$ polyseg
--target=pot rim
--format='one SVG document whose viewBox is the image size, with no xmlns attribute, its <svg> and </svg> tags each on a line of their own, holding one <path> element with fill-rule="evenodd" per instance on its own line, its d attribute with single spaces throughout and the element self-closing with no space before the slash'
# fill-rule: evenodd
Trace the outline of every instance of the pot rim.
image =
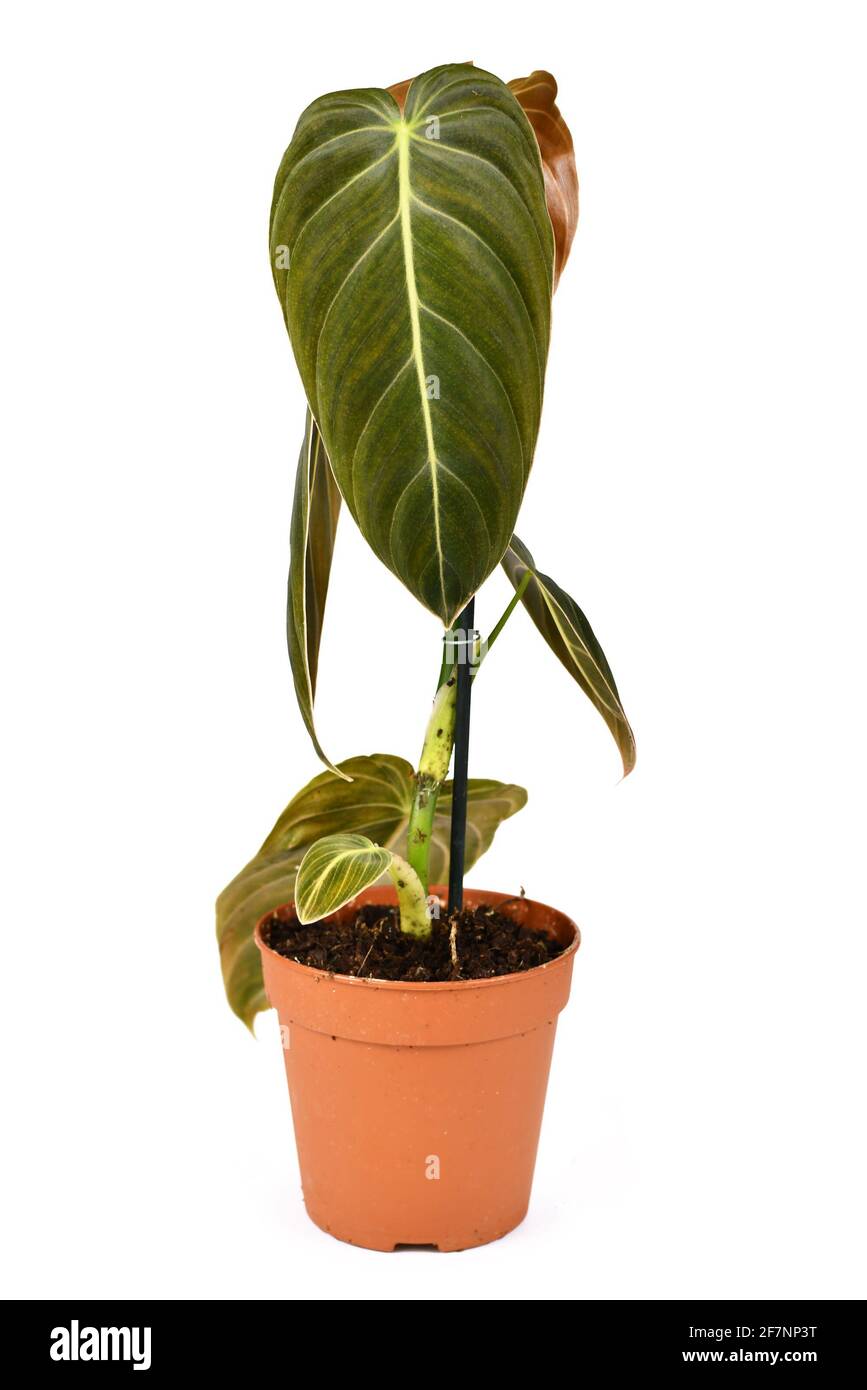
<svg viewBox="0 0 867 1390">
<path fill-rule="evenodd" d="M 581 943 L 581 932 L 577 924 L 563 912 L 532 899 L 507 894 L 508 900 L 524 901 L 554 914 L 568 924 L 574 931 L 573 939 L 555 959 L 523 971 L 483 978 L 452 981 L 399 981 L 346 975 L 305 965 L 275 951 L 264 941 L 261 932 L 264 923 L 277 912 L 294 908 L 294 900 L 270 909 L 257 921 L 254 931 L 254 940 L 258 949 L 294 972 L 301 972 L 304 978 L 316 977 L 349 986 L 378 988 L 388 991 L 431 993 L 477 989 L 518 984 L 562 966 L 575 954 Z M 481 896 L 503 896 L 498 890 L 487 890 L 468 886 L 465 892 Z M 433 885 L 430 892 L 445 894 L 446 890 L 439 885 Z"/>
</svg>

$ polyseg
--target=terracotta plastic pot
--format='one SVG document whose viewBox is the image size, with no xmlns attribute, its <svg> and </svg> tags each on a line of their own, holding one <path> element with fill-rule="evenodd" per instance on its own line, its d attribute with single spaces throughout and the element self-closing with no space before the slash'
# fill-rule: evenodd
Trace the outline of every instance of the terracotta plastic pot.
<svg viewBox="0 0 867 1390">
<path fill-rule="evenodd" d="M 303 966 L 268 949 L 256 928 L 268 997 L 278 1012 L 306 1207 L 311 1220 L 338 1239 L 383 1252 L 405 1245 L 433 1246 L 447 1252 L 497 1240 L 520 1223 L 527 1211 L 558 1014 L 567 1002 L 579 931 L 568 917 L 542 904 L 475 889 L 466 889 L 465 904 L 504 904 L 503 910 L 533 930 L 547 932 L 568 948 L 556 960 L 522 973 L 476 981 L 403 983 L 334 975 Z M 370 888 L 335 916 L 349 916 L 362 904 L 394 903 L 393 888 Z M 292 916 L 291 905 L 278 914 Z"/>
</svg>

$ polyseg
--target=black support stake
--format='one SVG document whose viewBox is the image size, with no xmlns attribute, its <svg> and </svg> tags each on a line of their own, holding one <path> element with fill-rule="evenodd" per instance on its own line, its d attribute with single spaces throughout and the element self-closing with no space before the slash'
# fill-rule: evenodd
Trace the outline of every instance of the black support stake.
<svg viewBox="0 0 867 1390">
<path fill-rule="evenodd" d="M 449 912 L 461 909 L 463 904 L 463 885 L 465 853 L 467 804 L 467 785 L 473 645 L 471 637 L 474 621 L 474 598 L 470 598 L 458 621 L 456 714 L 449 868 Z"/>
</svg>

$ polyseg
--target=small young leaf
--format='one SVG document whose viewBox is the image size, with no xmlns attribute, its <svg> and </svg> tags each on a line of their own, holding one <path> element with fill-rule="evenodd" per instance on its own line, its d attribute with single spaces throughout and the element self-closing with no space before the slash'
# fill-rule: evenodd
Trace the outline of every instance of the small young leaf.
<svg viewBox="0 0 867 1390">
<path fill-rule="evenodd" d="M 294 899 L 297 868 L 313 842 L 338 830 L 360 833 L 406 857 L 407 830 L 414 789 L 413 769 L 405 759 L 381 754 L 349 758 L 339 765 L 338 775 L 325 771 L 313 778 L 286 807 L 258 852 L 222 892 L 217 901 L 217 935 L 227 1002 L 250 1029 L 257 1013 L 269 1007 L 264 990 L 259 952 L 252 935 L 257 921 L 268 912 Z M 491 844 L 497 826 L 525 805 L 526 792 L 517 786 L 487 779 L 470 779 L 468 789 L 468 817 L 465 868 L 469 869 Z M 431 882 L 447 883 L 451 783 L 446 783 L 440 795 L 431 836 L 430 865 Z"/>
<path fill-rule="evenodd" d="M 359 834 L 334 834 L 317 841 L 307 852 L 298 870 L 295 894 L 295 907 L 299 921 L 306 924 L 317 921 L 342 907 L 364 889 L 376 882 L 388 870 L 392 857 L 391 853 Z"/>
</svg>

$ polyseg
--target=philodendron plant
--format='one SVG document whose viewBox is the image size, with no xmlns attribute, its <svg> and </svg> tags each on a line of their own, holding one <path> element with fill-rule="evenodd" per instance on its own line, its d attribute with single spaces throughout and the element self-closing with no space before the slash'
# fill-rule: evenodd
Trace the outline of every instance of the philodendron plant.
<svg viewBox="0 0 867 1390">
<path fill-rule="evenodd" d="M 604 718 L 617 744 L 626 774 L 634 765 L 634 741 L 609 665 L 584 615 L 572 598 L 541 570 L 514 530 L 534 453 L 541 412 L 553 292 L 571 247 L 579 208 L 572 139 L 555 103 L 556 82 L 543 71 L 508 84 L 469 64 L 440 66 L 392 89 L 361 88 L 322 96 L 303 112 L 276 176 L 269 238 L 273 277 L 309 407 L 297 470 L 290 539 L 287 641 L 298 704 L 314 746 L 326 768 L 291 800 L 258 853 L 218 898 L 218 932 L 226 991 L 232 1008 L 249 1025 L 266 1003 L 253 929 L 262 914 L 293 899 L 302 924 L 332 913 L 385 875 L 396 887 L 402 930 L 422 937 L 430 932 L 429 888 L 447 879 L 452 790 L 448 777 L 453 750 L 461 662 L 478 678 L 510 613 L 521 604 L 545 641 Z M 344 502 L 374 553 L 446 629 L 445 653 L 417 767 L 387 753 L 330 762 L 313 723 L 317 665 L 337 521 Z M 457 790 L 466 806 L 465 869 L 487 849 L 499 824 L 525 805 L 526 791 L 512 783 L 474 778 Z M 485 640 L 466 627 L 467 606 L 498 564 L 512 582 L 514 597 Z"/>
</svg>

